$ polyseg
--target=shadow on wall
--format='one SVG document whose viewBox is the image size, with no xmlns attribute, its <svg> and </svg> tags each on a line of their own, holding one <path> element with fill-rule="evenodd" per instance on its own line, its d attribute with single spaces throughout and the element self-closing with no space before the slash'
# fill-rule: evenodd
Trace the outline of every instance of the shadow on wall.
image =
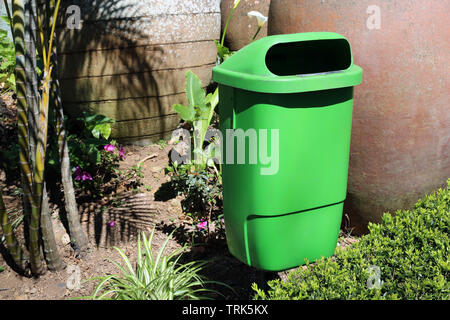
<svg viewBox="0 0 450 320">
<path fill-rule="evenodd" d="M 195 1 L 129 0 L 73 0 L 62 5 L 58 30 L 58 39 L 61 87 L 65 110 L 70 116 L 76 116 L 85 110 L 106 115 L 116 120 L 112 135 L 120 141 L 143 144 L 155 141 L 168 136 L 179 123 L 179 117 L 172 109 L 173 103 L 185 103 L 185 72 L 190 69 L 197 74 L 205 86 L 210 82 L 212 68 L 216 58 L 216 51 L 213 39 L 219 38 L 220 28 L 220 13 L 218 0 Z"/>
</svg>

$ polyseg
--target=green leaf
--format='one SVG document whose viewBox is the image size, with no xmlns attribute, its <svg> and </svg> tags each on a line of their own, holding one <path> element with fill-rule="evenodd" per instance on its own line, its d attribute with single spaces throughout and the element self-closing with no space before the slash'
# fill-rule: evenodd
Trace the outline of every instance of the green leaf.
<svg viewBox="0 0 450 320">
<path fill-rule="evenodd" d="M 100 137 L 100 132 L 97 126 L 95 126 L 91 131 L 92 135 L 96 138 L 99 139 Z"/>
<path fill-rule="evenodd" d="M 4 269 L 1 265 L 0 267 L 0 272 L 3 272 L 4 270 Z"/>
<path fill-rule="evenodd" d="M 109 123 L 101 123 L 103 124 L 99 124 L 94 127 L 94 130 L 98 131 L 105 139 L 108 139 L 111 133 L 111 127 Z"/>
<path fill-rule="evenodd" d="M 219 41 L 215 40 L 215 42 L 217 50 L 218 56 L 219 56 L 221 61 L 224 61 L 226 56 L 229 56 L 230 54 L 230 49 L 225 46 L 221 45 L 221 43 Z"/>
<path fill-rule="evenodd" d="M 202 87 L 200 79 L 190 70 L 186 72 L 186 92 L 187 98 L 189 102 L 190 107 L 195 107 L 204 108 L 206 104 L 205 97 L 205 92 Z"/>
<path fill-rule="evenodd" d="M 194 121 L 195 116 L 195 112 L 194 108 L 176 104 L 173 105 L 174 110 L 178 113 L 183 120 L 190 122 Z"/>
<path fill-rule="evenodd" d="M 218 87 L 212 94 L 208 94 L 206 98 L 206 101 L 209 106 L 208 122 L 208 126 L 211 121 L 215 109 L 219 102 L 219 94 Z"/>
<path fill-rule="evenodd" d="M 235 53 L 236 52 L 231 52 L 229 53 L 224 55 L 223 60 L 224 61 L 225 61 Z"/>
<path fill-rule="evenodd" d="M 210 105 L 211 107 L 215 108 L 217 105 L 219 101 L 219 94 L 217 88 L 214 93 L 211 93 L 206 96 L 206 103 Z"/>
<path fill-rule="evenodd" d="M 90 131 L 94 130 L 97 132 L 93 132 L 91 133 L 95 136 L 94 137 L 98 138 L 101 132 L 101 130 L 105 131 L 106 134 L 108 130 L 105 128 L 100 127 L 96 128 L 98 125 L 114 123 L 115 121 L 116 120 L 112 119 L 100 114 L 94 114 L 84 111 L 83 113 L 83 117 L 77 119 L 84 123 L 87 130 Z"/>
<path fill-rule="evenodd" d="M 14 74 L 11 74 L 7 79 L 7 84 L 8 82 L 9 86 L 15 90 L 16 84 L 15 78 Z"/>
</svg>

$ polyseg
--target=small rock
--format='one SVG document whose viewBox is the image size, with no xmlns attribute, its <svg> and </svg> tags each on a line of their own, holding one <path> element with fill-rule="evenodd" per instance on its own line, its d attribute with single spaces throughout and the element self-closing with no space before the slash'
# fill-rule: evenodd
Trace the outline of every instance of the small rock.
<svg viewBox="0 0 450 320">
<path fill-rule="evenodd" d="M 25 292 L 27 294 L 35 294 L 39 291 L 36 290 L 38 289 L 34 287 L 33 288 L 29 288 L 25 289 L 24 293 Z"/>
<path fill-rule="evenodd" d="M 161 171 L 163 169 L 161 167 L 155 166 L 157 167 L 154 167 L 150 170 L 154 173 L 157 173 Z"/>
<path fill-rule="evenodd" d="M 21 296 L 17 296 L 13 299 L 18 300 L 28 300 L 28 298 L 26 296 L 22 295 Z"/>
</svg>

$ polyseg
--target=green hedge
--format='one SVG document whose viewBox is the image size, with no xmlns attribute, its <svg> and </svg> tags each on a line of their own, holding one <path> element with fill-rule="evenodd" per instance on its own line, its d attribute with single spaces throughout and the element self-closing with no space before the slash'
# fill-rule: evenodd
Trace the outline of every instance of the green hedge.
<svg viewBox="0 0 450 320">
<path fill-rule="evenodd" d="M 286 281 L 276 280 L 268 282 L 269 288 L 267 292 L 260 289 L 254 283 L 253 288 L 256 292 L 255 299 L 412 299 L 450 299 L 449 271 L 450 179 L 446 189 L 441 189 L 419 201 L 412 210 L 397 211 L 395 215 L 385 214 L 380 224 L 369 224 L 370 232 L 349 248 L 336 250 L 335 256 L 310 265 L 304 270 L 300 268 L 290 273 Z M 380 275 L 377 282 L 377 270 Z"/>
</svg>

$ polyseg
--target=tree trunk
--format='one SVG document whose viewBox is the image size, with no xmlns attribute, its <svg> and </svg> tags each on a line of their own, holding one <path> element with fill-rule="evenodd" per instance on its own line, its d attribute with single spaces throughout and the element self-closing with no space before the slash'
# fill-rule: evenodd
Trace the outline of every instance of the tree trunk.
<svg viewBox="0 0 450 320">
<path fill-rule="evenodd" d="M 43 194 L 43 198 L 41 216 L 41 228 L 45 259 L 46 259 L 48 269 L 52 271 L 58 271 L 64 269 L 65 265 L 61 258 L 59 253 L 57 247 L 52 224 L 50 210 L 46 188 L 46 184 L 44 182 Z"/>
<path fill-rule="evenodd" d="M 59 123 L 59 136 L 58 140 L 60 149 L 61 167 L 61 176 L 64 192 L 65 207 L 69 226 L 70 237 L 74 249 L 78 256 L 84 256 L 87 252 L 88 244 L 88 240 L 82 229 L 76 202 L 71 170 L 65 129 L 63 120 L 64 116 L 62 107 L 58 107 Z"/>
</svg>

